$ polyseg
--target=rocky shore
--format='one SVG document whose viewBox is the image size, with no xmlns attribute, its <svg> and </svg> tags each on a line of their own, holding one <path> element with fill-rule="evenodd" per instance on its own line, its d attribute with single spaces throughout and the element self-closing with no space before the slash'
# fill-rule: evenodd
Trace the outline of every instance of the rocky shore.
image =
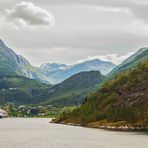
<svg viewBox="0 0 148 148">
<path fill-rule="evenodd" d="M 108 124 L 100 125 L 99 126 L 100 122 L 99 124 L 95 122 L 93 123 L 85 124 L 87 125 L 77 123 L 63 122 L 59 122 L 61 123 L 56 123 L 57 124 L 61 124 L 75 126 L 80 126 L 90 128 L 95 128 L 107 130 L 114 131 L 125 131 L 129 132 L 132 131 L 136 131 L 141 132 L 139 131 L 144 132 L 148 132 L 148 127 L 137 126 L 127 125 L 129 124 L 125 125 L 117 125 L 119 126 L 113 125 L 109 125 L 109 122 Z M 54 123 L 56 122 L 51 121 L 50 123 Z"/>
</svg>

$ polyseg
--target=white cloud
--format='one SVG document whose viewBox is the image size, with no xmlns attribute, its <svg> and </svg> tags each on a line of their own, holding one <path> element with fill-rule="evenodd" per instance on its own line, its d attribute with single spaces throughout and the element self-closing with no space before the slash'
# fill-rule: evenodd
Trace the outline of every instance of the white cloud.
<svg viewBox="0 0 148 148">
<path fill-rule="evenodd" d="M 55 22 L 55 20 L 52 14 L 45 9 L 42 8 L 34 5 L 32 2 L 27 2 L 23 1 L 15 5 L 15 7 L 11 9 L 7 9 L 7 15 L 5 17 L 5 21 L 12 23 L 16 26 L 20 28 L 21 26 L 26 27 L 26 26 L 33 27 L 45 27 L 54 26 Z"/>
<path fill-rule="evenodd" d="M 129 52 L 128 54 L 124 55 L 120 55 L 115 53 L 113 54 L 100 55 L 92 56 L 88 56 L 88 58 L 83 60 L 79 60 L 77 63 L 79 63 L 83 62 L 87 60 L 99 59 L 105 61 L 109 61 L 113 63 L 118 65 L 119 64 L 121 63 L 126 59 L 135 53 L 136 52 Z"/>
</svg>

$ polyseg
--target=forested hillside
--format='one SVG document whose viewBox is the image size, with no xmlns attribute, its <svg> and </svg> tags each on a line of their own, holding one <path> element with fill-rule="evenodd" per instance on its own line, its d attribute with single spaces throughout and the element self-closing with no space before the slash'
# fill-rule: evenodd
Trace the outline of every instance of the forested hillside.
<svg viewBox="0 0 148 148">
<path fill-rule="evenodd" d="M 37 81 L 35 80 L 20 76 L 4 75 L 0 75 L 0 103 L 3 104 L 7 103 L 8 102 L 18 104 L 27 104 L 37 102 L 36 97 L 37 96 L 44 90 L 50 87 L 51 86 Z"/>
<path fill-rule="evenodd" d="M 138 64 L 137 68 L 133 70 L 129 70 L 129 71 L 123 74 L 117 75 L 116 76 L 114 80 L 106 82 L 100 89 L 91 95 L 87 97 L 85 103 L 82 104 L 82 106 L 72 111 L 66 111 L 62 114 L 60 116 L 55 122 L 66 123 L 80 124 L 81 125 L 95 127 L 100 127 L 105 125 L 116 126 L 125 126 L 143 127 L 148 128 L 148 61 L 146 61 L 146 62 Z"/>
<path fill-rule="evenodd" d="M 85 97 L 90 93 L 94 91 L 97 87 L 105 78 L 99 71 L 91 71 L 87 72 L 81 72 L 72 76 L 61 83 L 54 86 L 45 91 L 46 92 L 41 93 L 39 97 L 42 98 L 43 104 L 52 104 L 56 106 L 66 106 L 79 105 L 83 102 Z"/>
<path fill-rule="evenodd" d="M 98 85 L 103 81 L 105 77 L 98 71 L 91 71 L 89 72 L 82 72 L 75 75 L 66 80 L 61 83 L 54 86 L 47 84 L 42 83 L 35 80 L 20 76 L 5 75 L 1 75 L 0 78 L 0 102 L 3 103 L 7 103 L 7 102 L 16 104 L 23 104 L 21 105 L 27 104 L 38 105 L 43 104 L 47 106 L 48 105 L 53 105 L 57 107 L 73 105 L 80 105 L 84 100 L 85 96 L 89 94 L 90 92 L 95 90 L 97 86 Z"/>
</svg>

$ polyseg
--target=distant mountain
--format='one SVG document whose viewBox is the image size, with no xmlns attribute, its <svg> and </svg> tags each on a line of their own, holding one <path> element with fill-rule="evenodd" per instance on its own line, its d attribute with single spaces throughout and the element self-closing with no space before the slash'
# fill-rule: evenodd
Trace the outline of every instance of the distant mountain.
<svg viewBox="0 0 148 148">
<path fill-rule="evenodd" d="M 23 56 L 19 55 L 18 55 L 11 49 L 7 47 L 1 39 L 0 40 L 0 75 L 19 75 L 24 76 L 29 78 L 38 80 L 42 82 L 48 82 L 48 77 L 47 79 L 44 75 L 39 72 L 39 68 L 35 67 L 33 67 Z"/>
<path fill-rule="evenodd" d="M 116 65 L 110 62 L 102 61 L 98 59 L 93 59 L 95 60 L 91 60 L 85 61 L 81 63 L 73 65 L 68 66 L 64 64 L 50 63 L 45 64 L 40 67 L 41 72 L 47 77 L 49 78 L 51 83 L 57 83 L 61 82 L 75 74 L 80 72 L 87 71 L 96 70 L 94 71 L 99 71 L 104 75 L 108 74 L 115 66 Z"/>
<path fill-rule="evenodd" d="M 59 64 L 55 63 L 49 64 L 51 63 L 44 64 L 39 68 L 40 67 L 35 67 L 30 64 L 23 56 L 19 55 L 18 55 L 11 49 L 7 47 L 1 39 L 0 40 L 0 75 L 19 75 L 27 77 L 33 79 L 35 79 L 42 82 L 56 84 L 61 82 L 75 74 L 80 72 L 87 71 L 95 70 L 99 71 L 103 74 L 106 74 L 110 72 L 115 66 L 113 63 L 109 62 L 102 61 L 98 59 L 86 61 L 78 64 L 68 66 L 64 64 Z"/>
<path fill-rule="evenodd" d="M 73 75 L 78 73 L 81 72 L 94 70 L 96 71 L 100 71 L 103 75 L 107 75 L 109 79 L 114 77 L 117 74 L 133 68 L 140 62 L 145 61 L 148 57 L 148 48 L 142 48 L 137 52 L 120 64 L 121 65 L 116 66 L 113 63 L 99 60 L 100 59 L 88 60 L 77 64 L 71 65 L 60 64 L 54 63 L 48 63 L 44 64 L 40 67 L 35 67 L 30 64 L 23 56 L 19 55 L 18 55 L 11 49 L 6 46 L 2 40 L 0 40 L 0 75 L 20 75 L 46 83 L 57 84 L 67 79 Z"/>
<path fill-rule="evenodd" d="M 38 97 L 42 98 L 41 102 L 46 102 L 43 104 L 52 104 L 56 106 L 64 106 L 73 105 L 77 105 L 81 104 L 84 100 L 85 96 L 89 94 L 89 93 L 97 88 L 97 84 L 98 85 L 104 80 L 105 76 L 104 76 L 98 71 L 91 71 L 87 72 L 81 72 L 72 76 L 61 83 L 51 87 L 47 92 L 47 90 Z"/>
<path fill-rule="evenodd" d="M 119 65 L 114 68 L 107 76 L 110 77 L 112 77 L 119 73 L 121 73 L 125 71 L 133 69 L 136 65 L 140 62 L 146 61 L 148 58 L 148 48 L 142 48 L 139 50 L 131 56 L 124 61 Z"/>
<path fill-rule="evenodd" d="M 84 103 L 73 111 L 67 111 L 63 113 L 60 117 L 55 120 L 55 122 L 76 124 L 84 126 L 95 127 L 112 127 L 116 128 L 121 129 L 121 127 L 125 127 L 125 129 L 127 129 L 131 127 L 148 129 L 148 73 L 148 61 L 145 62 L 140 64 L 133 70 L 124 73 L 119 75 L 113 80 L 106 82 L 99 90 L 92 94 L 88 96 Z"/>
</svg>

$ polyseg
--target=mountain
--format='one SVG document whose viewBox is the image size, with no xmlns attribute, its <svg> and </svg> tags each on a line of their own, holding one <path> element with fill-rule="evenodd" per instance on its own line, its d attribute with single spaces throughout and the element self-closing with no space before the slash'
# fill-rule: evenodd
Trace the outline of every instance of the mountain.
<svg viewBox="0 0 148 148">
<path fill-rule="evenodd" d="M 135 67 L 139 62 L 145 61 L 148 57 L 148 48 L 142 48 L 130 57 L 120 64 L 121 65 L 116 66 L 113 63 L 99 60 L 100 59 L 89 60 L 76 64 L 72 65 L 68 65 L 55 63 L 46 63 L 39 67 L 35 67 L 30 64 L 23 56 L 19 55 L 18 55 L 11 49 L 7 47 L 1 39 L 0 40 L 0 75 L 20 75 L 46 83 L 56 84 L 61 82 L 65 80 L 75 74 L 80 72 L 87 71 L 95 70 L 96 71 L 100 71 L 103 75 L 107 75 L 108 79 L 113 78 L 116 74 L 121 73 L 129 69 L 131 69 Z"/>
<path fill-rule="evenodd" d="M 81 63 L 68 66 L 64 64 L 50 63 L 45 64 L 40 67 L 41 72 L 47 77 L 49 78 L 51 83 L 54 84 L 59 83 L 70 77 L 75 74 L 80 72 L 87 71 L 96 70 L 94 71 L 99 71 L 104 75 L 108 74 L 115 66 L 116 65 L 110 62 L 102 61 L 98 59 L 93 59 L 95 60 L 91 60 L 85 61 Z"/>
<path fill-rule="evenodd" d="M 48 76 L 48 78 L 51 83 L 52 84 L 56 84 L 62 82 L 62 80 L 66 79 L 65 78 L 64 73 L 64 72 L 68 67 L 68 66 L 64 64 L 52 63 L 48 64 L 50 63 L 46 64 L 43 64 L 40 68 L 40 72 L 46 76 L 47 78 Z M 60 78 L 63 77 L 64 77 L 64 78 Z"/>
<path fill-rule="evenodd" d="M 47 78 L 42 74 L 39 72 L 39 68 L 35 67 L 32 66 L 23 56 L 19 55 L 18 55 L 11 49 L 7 47 L 1 39 L 0 40 L 0 75 L 19 75 L 24 76 L 29 78 L 38 80 L 42 82 L 46 82 L 46 83 L 48 82 L 48 78 Z"/>
<path fill-rule="evenodd" d="M 6 46 L 2 40 L 0 40 L 0 74 L 17 74 L 17 72 L 21 72 L 20 71 L 17 61 L 19 58 L 13 51 L 13 50 L 10 49 L 6 47 Z"/>
<path fill-rule="evenodd" d="M 23 76 L 40 81 L 45 83 L 49 83 L 56 84 L 61 82 L 75 74 L 80 72 L 87 71 L 95 70 L 99 71 L 103 74 L 105 75 L 111 71 L 115 66 L 113 63 L 109 62 L 102 61 L 98 59 L 93 60 L 89 60 L 78 64 L 72 65 L 69 66 L 64 64 L 51 63 L 44 64 L 40 67 L 35 67 L 30 64 L 23 56 L 19 55 L 18 55 L 11 49 L 6 46 L 4 42 L 0 39 L 0 75 L 19 75 Z"/>
<path fill-rule="evenodd" d="M 32 79 L 27 78 L 22 76 L 13 75 L 0 75 L 0 104 L 4 104 L 8 102 L 18 104 L 34 104 L 32 103 L 37 102 L 37 96 L 44 90 L 50 87 L 50 85 L 45 84 Z"/>
<path fill-rule="evenodd" d="M 68 111 L 64 112 L 63 113 L 60 117 L 55 120 L 55 122 L 66 123 L 79 124 L 84 126 L 97 127 L 108 127 L 112 126 L 117 128 L 122 126 L 123 127 L 148 128 L 148 72 L 148 59 L 146 62 L 139 64 L 136 68 L 132 70 L 119 75 L 113 80 L 106 82 L 99 90 L 87 97 L 85 101 L 81 106 L 77 108 L 72 111 Z"/>
<path fill-rule="evenodd" d="M 91 92 L 91 91 L 95 90 L 98 84 L 101 83 L 104 78 L 104 77 L 100 72 L 96 71 L 91 71 L 89 72 L 82 72 L 74 75 L 61 83 L 54 86 L 49 85 L 39 82 L 35 80 L 20 76 L 10 75 L 11 76 L 5 75 L 0 75 L 0 104 L 8 102 L 18 104 L 41 104 L 48 105 L 50 104 L 56 106 L 61 106 L 78 105 L 84 101 L 85 96 Z"/>
<path fill-rule="evenodd" d="M 132 69 L 140 62 L 146 61 L 148 58 L 148 48 L 144 47 L 146 48 L 142 48 L 135 53 L 124 61 L 119 65 L 114 68 L 107 76 L 110 77 L 112 77 L 119 73 L 121 73 L 127 70 L 131 70 Z"/>
<path fill-rule="evenodd" d="M 85 96 L 91 92 L 92 91 L 96 89 L 97 85 L 101 83 L 104 79 L 105 77 L 98 71 L 90 71 L 88 72 L 81 72 L 72 76 L 59 84 L 56 85 L 51 87 L 39 96 L 39 97 L 43 99 L 40 101 L 45 103 L 43 104 L 51 104 L 55 106 L 62 106 L 77 105 L 81 104 L 84 100 Z"/>
</svg>

